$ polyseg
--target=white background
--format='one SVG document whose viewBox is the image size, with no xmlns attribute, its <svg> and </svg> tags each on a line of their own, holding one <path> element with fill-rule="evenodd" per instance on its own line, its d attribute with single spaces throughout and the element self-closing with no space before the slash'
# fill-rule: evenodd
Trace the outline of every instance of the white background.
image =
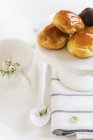
<svg viewBox="0 0 93 140">
<path fill-rule="evenodd" d="M 68 9 L 73 11 L 78 12 L 84 9 L 85 8 L 93 5 L 92 2 L 92 0 L 81 0 L 83 1 L 77 0 L 0 0 L 0 10 L 1 14 L 5 13 L 6 14 L 9 16 L 10 13 L 12 13 L 17 15 L 24 19 L 35 28 L 35 27 L 39 27 L 38 26 L 44 18 L 51 14 L 52 14 L 57 11 L 61 9 Z"/>
<path fill-rule="evenodd" d="M 11 14 L 15 16 L 15 15 L 19 17 L 20 21 L 21 20 L 28 26 L 30 34 L 29 32 L 29 34 L 32 42 L 33 35 L 33 31 L 30 30 L 37 28 L 38 28 L 41 22 L 48 16 L 54 13 L 59 10 L 64 9 L 68 9 L 75 12 L 79 13 L 80 10 L 81 12 L 84 8 L 88 7 L 92 7 L 93 9 L 93 0 L 0 0 L 0 17 L 2 17 L 4 15 L 8 17 L 11 17 Z M 30 121 L 29 118 L 29 112 L 31 108 L 30 106 L 33 99 L 31 98 L 36 98 L 37 97 L 34 93 L 30 96 L 29 94 L 25 95 L 26 94 L 21 95 L 20 93 L 20 99 L 17 95 L 15 99 L 14 99 L 13 95 L 10 94 L 12 102 L 11 100 L 10 104 L 8 104 L 10 100 L 8 100 L 8 94 L 6 100 L 2 94 L 2 98 L 4 101 L 7 100 L 7 106 L 4 106 L 3 100 L 0 108 L 0 121 L 7 126 L 13 129 L 19 136 L 21 140 L 25 140 L 38 139 L 38 140 L 42 138 L 43 140 L 46 139 L 50 140 L 51 139 L 56 140 L 61 139 L 65 140 L 65 139 L 69 140 L 73 140 L 76 138 L 66 138 L 51 136 L 50 129 L 50 123 L 44 127 L 40 128 L 35 127 Z M 17 107 L 13 108 L 13 104 L 15 106 L 17 103 Z M 17 111 L 18 106 L 19 104 L 19 108 Z M 21 97 L 22 95 L 22 99 L 21 101 Z M 28 102 L 28 98 L 29 96 L 29 100 Z M 14 103 L 13 100 L 15 101 Z M 1 22 L 0 24 L 1 26 Z M 3 104 L 3 108 L 2 106 Z"/>
</svg>

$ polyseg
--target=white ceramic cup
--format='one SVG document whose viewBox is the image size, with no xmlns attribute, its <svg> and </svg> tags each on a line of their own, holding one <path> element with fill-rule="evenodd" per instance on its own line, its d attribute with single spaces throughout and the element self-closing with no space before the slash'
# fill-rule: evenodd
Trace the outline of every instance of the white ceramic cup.
<svg viewBox="0 0 93 140">
<path fill-rule="evenodd" d="M 20 83 L 21 79 L 19 78 L 23 76 L 22 75 L 26 78 L 25 74 L 26 76 L 26 74 L 29 70 L 30 69 L 31 69 L 32 62 L 33 60 L 33 50 L 31 46 L 29 46 L 31 45 L 22 40 L 14 39 L 3 39 L 5 40 L 0 40 L 0 66 L 1 68 L 1 63 L 4 61 L 8 60 L 10 57 L 12 61 L 15 62 L 19 63 L 20 65 L 17 71 L 16 70 L 16 74 L 10 75 L 10 77 L 6 75 L 2 77 L 1 72 L 0 75 L 0 86 L 2 85 L 4 87 L 12 87 L 10 86 L 14 87 L 13 83 Z"/>
</svg>

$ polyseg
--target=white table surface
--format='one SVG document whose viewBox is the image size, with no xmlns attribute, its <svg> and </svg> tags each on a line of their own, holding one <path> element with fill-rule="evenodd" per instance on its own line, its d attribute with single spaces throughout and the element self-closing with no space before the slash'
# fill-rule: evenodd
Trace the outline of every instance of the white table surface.
<svg viewBox="0 0 93 140">
<path fill-rule="evenodd" d="M 11 94 L 4 93 L 0 93 L 0 122 L 4 124 L 6 126 L 10 128 L 14 131 L 15 131 L 18 136 L 20 139 L 21 140 L 32 140 L 30 139 L 39 140 L 43 139 L 54 140 L 59 140 L 57 139 L 66 140 L 75 140 L 75 137 L 68 138 L 52 136 L 50 130 L 50 123 L 45 126 L 41 128 L 39 128 L 33 125 L 30 121 L 29 116 L 29 112 L 32 107 L 36 104 L 37 100 L 37 91 L 35 88 L 34 92 L 25 93 L 9 93 Z M 87 7 L 91 7 L 93 4 L 93 0 L 0 0 L 0 18 L 4 15 L 8 16 L 7 17 L 11 16 L 11 13 L 19 17 L 29 28 L 29 39 L 30 37 L 32 42 L 33 38 L 33 33 L 32 29 L 37 28 L 38 28 L 41 22 L 44 18 L 53 13 L 61 9 L 67 9 L 72 10 L 76 12 L 78 12 L 82 10 Z"/>
</svg>

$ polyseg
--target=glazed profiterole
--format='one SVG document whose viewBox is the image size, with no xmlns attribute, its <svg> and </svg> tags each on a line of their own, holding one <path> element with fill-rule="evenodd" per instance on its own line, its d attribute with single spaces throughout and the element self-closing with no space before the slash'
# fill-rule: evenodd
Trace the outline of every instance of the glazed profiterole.
<svg viewBox="0 0 93 140">
<path fill-rule="evenodd" d="M 84 24 L 81 18 L 76 14 L 70 11 L 64 10 L 62 10 L 57 13 L 56 14 L 53 19 L 53 24 L 59 29 L 63 32 L 69 34 L 73 34 L 81 29 L 84 29 Z"/>
<path fill-rule="evenodd" d="M 87 8 L 85 9 L 81 12 L 79 16 L 81 17 L 86 27 L 90 27 L 93 26 L 93 8 Z"/>
<path fill-rule="evenodd" d="M 76 33 L 72 36 L 67 45 L 68 51 L 72 54 L 81 58 L 84 58 L 93 56 L 93 27 L 87 27 L 87 28 Z"/>
<path fill-rule="evenodd" d="M 67 43 L 69 38 L 69 35 L 66 34 L 62 32 L 57 28 L 53 25 L 55 24 L 51 24 L 49 25 L 39 33 L 38 38 L 38 42 L 40 45 L 41 46 L 48 49 L 57 49 L 55 50 L 63 48 Z"/>
<path fill-rule="evenodd" d="M 62 10 L 56 13 L 52 20 L 52 23 L 46 27 L 39 33 L 38 38 L 38 42 L 40 45 L 41 46 L 48 49 L 56 49 L 54 50 L 60 49 L 67 45 L 67 50 L 68 50 L 70 54 L 74 55 L 80 58 L 85 58 L 93 56 L 93 9 L 91 8 L 87 8 L 84 10 L 78 15 L 70 11 L 66 10 Z"/>
</svg>

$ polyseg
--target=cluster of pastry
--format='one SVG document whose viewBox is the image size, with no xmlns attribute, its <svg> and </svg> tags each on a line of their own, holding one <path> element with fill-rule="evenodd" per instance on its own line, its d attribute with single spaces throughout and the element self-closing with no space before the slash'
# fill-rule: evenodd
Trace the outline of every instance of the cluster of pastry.
<svg viewBox="0 0 93 140">
<path fill-rule="evenodd" d="M 93 21 L 93 9 L 91 8 L 87 8 L 84 10 L 78 15 L 70 11 L 66 10 L 62 10 L 56 13 L 54 17 L 53 18 L 52 23 L 46 27 L 39 33 L 38 38 L 38 42 L 40 45 L 41 46 L 48 49 L 56 49 L 54 50 L 60 49 L 66 46 L 67 46 L 68 51 L 72 54 L 81 58 L 83 58 L 93 56 Z"/>
</svg>

